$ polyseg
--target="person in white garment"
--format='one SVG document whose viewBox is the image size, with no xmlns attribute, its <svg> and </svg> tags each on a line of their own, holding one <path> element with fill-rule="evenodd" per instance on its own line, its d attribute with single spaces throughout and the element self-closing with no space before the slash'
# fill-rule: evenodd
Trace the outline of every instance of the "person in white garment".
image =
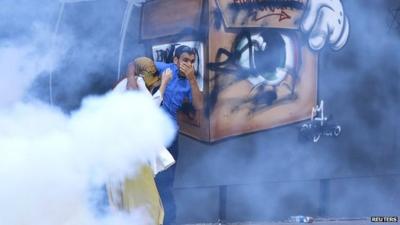
<svg viewBox="0 0 400 225">
<path fill-rule="evenodd" d="M 108 194 L 110 206 L 119 210 L 130 211 L 136 208 L 145 207 L 149 214 L 153 220 L 155 225 L 159 225 L 163 223 L 164 215 L 164 211 L 160 197 L 153 177 L 158 173 L 166 169 L 175 163 L 175 161 L 167 149 L 162 148 L 156 158 L 147 164 L 141 166 L 140 172 L 134 177 L 127 177 L 124 182 L 119 184 L 113 183 L 108 184 Z M 166 86 L 172 75 L 171 71 L 165 71 L 160 77 L 156 73 L 157 71 L 152 60 L 146 57 L 141 57 L 136 59 L 128 65 L 128 69 L 126 77 L 119 81 L 112 91 L 116 92 L 135 91 L 139 91 L 152 96 L 156 105 L 162 105 L 163 96 Z"/>
</svg>

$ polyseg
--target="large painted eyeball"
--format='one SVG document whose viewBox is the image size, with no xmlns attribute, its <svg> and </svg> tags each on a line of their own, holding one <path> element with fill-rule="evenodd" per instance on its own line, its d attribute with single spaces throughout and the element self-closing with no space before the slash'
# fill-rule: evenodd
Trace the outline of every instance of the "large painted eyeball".
<svg viewBox="0 0 400 225">
<path fill-rule="evenodd" d="M 287 32 L 281 32 L 275 29 L 269 29 L 259 32 L 250 35 L 250 41 L 248 37 L 244 36 L 236 43 L 238 43 L 234 50 L 241 53 L 236 63 L 251 74 L 248 79 L 254 84 L 264 82 L 269 85 L 277 85 L 284 80 L 287 75 L 295 71 L 298 61 L 298 48 L 295 41 L 295 37 Z"/>
</svg>

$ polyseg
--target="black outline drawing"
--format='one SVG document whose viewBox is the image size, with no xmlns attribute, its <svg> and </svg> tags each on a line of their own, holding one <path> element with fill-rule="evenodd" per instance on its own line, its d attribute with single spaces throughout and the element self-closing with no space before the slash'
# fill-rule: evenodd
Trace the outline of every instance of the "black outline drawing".
<svg viewBox="0 0 400 225">
<path fill-rule="evenodd" d="M 243 68 L 237 63 L 244 51 L 249 50 L 249 58 L 253 58 L 253 45 L 258 45 L 258 43 L 251 40 L 251 32 L 247 29 L 243 29 L 236 37 L 234 41 L 232 50 L 230 51 L 224 48 L 219 48 L 216 53 L 215 62 L 211 63 L 208 63 L 208 69 L 215 71 L 215 76 L 209 79 L 210 81 L 214 81 L 214 87 L 211 91 L 206 107 L 207 118 L 215 106 L 217 101 L 218 95 L 221 91 L 233 84 L 233 82 L 223 85 L 221 85 L 217 78 L 224 79 L 224 74 L 236 74 L 234 82 L 235 82 L 257 76 L 259 71 L 251 64 L 249 69 Z M 267 108 L 274 104 L 277 104 L 289 100 L 293 100 L 297 98 L 294 90 L 296 86 L 291 87 L 291 94 L 286 98 L 277 101 L 277 94 L 274 86 L 272 86 L 272 90 L 266 90 L 267 84 L 264 82 L 254 86 L 250 92 L 248 99 L 237 102 L 237 105 L 232 108 L 232 113 L 233 113 L 239 110 L 243 107 L 249 106 L 249 116 L 251 116 L 258 112 Z M 237 47 L 243 38 L 247 39 L 247 43 L 242 49 L 237 49 Z M 296 83 L 297 79 L 297 67 L 294 71 L 290 71 L 293 76 L 293 82 Z M 264 30 L 264 32 L 274 32 L 279 33 L 278 31 L 272 30 Z M 226 56 L 226 60 L 222 61 L 222 56 Z"/>
</svg>

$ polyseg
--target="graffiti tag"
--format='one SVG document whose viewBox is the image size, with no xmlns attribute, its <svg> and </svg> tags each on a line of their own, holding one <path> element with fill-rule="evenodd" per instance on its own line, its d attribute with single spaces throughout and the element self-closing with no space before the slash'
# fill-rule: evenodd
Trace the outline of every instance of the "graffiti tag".
<svg viewBox="0 0 400 225">
<path fill-rule="evenodd" d="M 291 10 L 295 9 L 300 10 L 304 8 L 304 4 L 302 0 L 233 0 L 233 3 L 230 3 L 229 6 L 231 9 L 242 10 L 240 9 L 249 10 L 273 11 L 277 9 L 291 9 Z"/>
<path fill-rule="evenodd" d="M 321 136 L 336 137 L 340 135 L 342 129 L 340 125 L 336 124 L 332 124 L 328 123 L 329 118 L 324 115 L 324 103 L 322 99 L 320 104 L 312 108 L 311 116 L 310 121 L 302 125 L 300 129 L 300 136 L 301 140 L 311 140 L 315 143 L 319 141 Z"/>
</svg>

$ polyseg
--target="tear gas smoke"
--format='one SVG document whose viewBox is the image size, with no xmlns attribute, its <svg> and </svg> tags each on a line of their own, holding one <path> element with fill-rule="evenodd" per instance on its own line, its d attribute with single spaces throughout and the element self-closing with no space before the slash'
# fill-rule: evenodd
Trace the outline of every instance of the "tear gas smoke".
<svg viewBox="0 0 400 225">
<path fill-rule="evenodd" d="M 5 31 L 0 37 L 0 173 L 2 181 L 0 188 L 0 224 L 15 225 L 69 225 L 148 224 L 152 222 L 143 209 L 138 209 L 130 214 L 126 214 L 109 209 L 103 214 L 96 213 L 96 203 L 105 197 L 92 190 L 100 190 L 103 185 L 109 182 L 119 181 L 127 176 L 134 176 L 139 164 L 146 163 L 155 156 L 162 145 L 168 145 L 174 135 L 174 125 L 166 115 L 153 103 L 151 98 L 135 92 L 122 94 L 110 93 L 102 97 L 88 97 L 82 103 L 81 108 L 66 115 L 60 109 L 32 99 L 27 90 L 35 79 L 60 67 L 62 58 L 76 42 L 74 35 L 64 26 L 62 35 L 54 36 L 54 25 L 50 15 L 56 15 L 59 6 L 58 2 L 43 0 L 41 7 L 28 1 L 5 1 L 0 10 L 0 28 Z"/>
<path fill-rule="evenodd" d="M 0 88 L 0 95 L 2 96 L 0 100 L 0 107 L 8 106 L 17 101 L 21 100 L 24 96 L 26 90 L 35 78 L 42 73 L 50 72 L 59 62 L 64 53 L 68 48 L 67 43 L 69 43 L 67 35 L 63 37 L 63 42 L 59 39 L 55 40 L 51 45 L 50 41 L 53 34 L 49 26 L 42 23 L 33 23 L 31 30 L 31 35 L 29 36 L 29 40 L 14 40 L 12 39 L 0 40 L 0 75 L 1 79 Z"/>
<path fill-rule="evenodd" d="M 138 93 L 129 93 L 121 95 L 112 93 L 104 97 L 93 97 L 85 100 L 81 109 L 73 113 L 70 117 L 65 115 L 57 109 L 40 103 L 18 104 L 11 108 L 2 109 L 0 114 L 0 175 L 2 182 L 0 189 L 0 217 L 4 223 L 10 225 L 35 224 L 39 223 L 44 225 L 61 224 L 107 224 L 106 221 L 117 219 L 112 217 L 96 219 L 90 209 L 91 189 L 100 188 L 104 183 L 121 180 L 125 176 L 134 176 L 137 166 L 148 161 L 155 156 L 162 145 L 167 145 L 173 135 L 173 125 L 163 113 L 153 104 L 152 100 Z M 145 218 L 135 221 L 138 225 L 146 221 Z M 130 220 L 123 220 L 119 224 L 128 224 Z M 126 104 L 130 102 L 135 104 Z"/>
</svg>

